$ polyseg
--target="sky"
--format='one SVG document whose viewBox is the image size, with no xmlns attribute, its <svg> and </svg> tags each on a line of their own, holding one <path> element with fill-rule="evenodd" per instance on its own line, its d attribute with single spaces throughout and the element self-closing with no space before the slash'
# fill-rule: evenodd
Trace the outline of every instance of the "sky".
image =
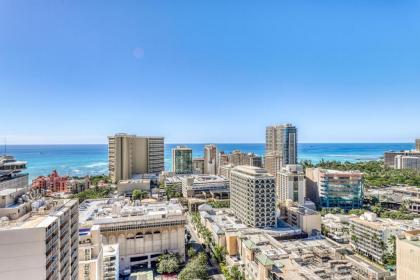
<svg viewBox="0 0 420 280">
<path fill-rule="evenodd" d="M 168 143 L 250 143 L 265 142 L 265 126 L 280 123 L 293 123 L 298 127 L 299 142 L 413 142 L 420 134 L 420 1 L 362 0 L 225 1 L 221 0 L 193 1 L 156 1 L 24 0 L 0 0 L 0 144 L 6 136 L 8 144 L 41 144 L 106 143 L 106 136 L 119 132 L 165 136 Z"/>
</svg>

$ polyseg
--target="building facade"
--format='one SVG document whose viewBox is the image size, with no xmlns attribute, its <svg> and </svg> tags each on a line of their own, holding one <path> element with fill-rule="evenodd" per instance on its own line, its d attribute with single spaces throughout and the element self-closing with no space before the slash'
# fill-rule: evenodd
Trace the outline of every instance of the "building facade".
<svg viewBox="0 0 420 280">
<path fill-rule="evenodd" d="M 204 158 L 195 158 L 192 160 L 192 164 L 193 174 L 199 174 L 197 175 L 204 174 Z"/>
<path fill-rule="evenodd" d="M 3 221 L 0 227 L 0 274 L 2 279 L 14 280 L 29 279 L 37 280 L 54 279 L 66 279 L 74 280 L 78 279 L 78 232 L 79 228 L 78 219 L 78 200 L 52 200 L 39 207 L 35 207 L 31 213 L 20 219 L 15 221 Z"/>
<path fill-rule="evenodd" d="M 192 153 L 192 149 L 184 146 L 176 146 L 178 147 L 172 149 L 172 171 L 176 174 L 193 174 L 193 164 Z"/>
<path fill-rule="evenodd" d="M 284 166 L 288 164 L 297 164 L 297 131 L 296 127 L 290 124 L 270 126 L 266 127 L 266 154 L 270 154 L 272 153 L 278 155 L 280 158 L 280 165 Z"/>
<path fill-rule="evenodd" d="M 206 145 L 204 148 L 204 174 L 212 175 L 216 175 L 217 173 L 217 148 L 215 145 L 211 144 L 212 145 Z"/>
<path fill-rule="evenodd" d="M 420 240 L 419 242 L 420 234 L 420 230 L 415 230 L 411 231 L 408 231 L 396 238 L 396 244 L 397 276 L 397 280 L 416 280 L 420 278 Z"/>
<path fill-rule="evenodd" d="M 350 210 L 352 209 L 361 208 L 363 204 L 363 174 L 356 171 L 344 171 L 330 170 L 318 168 L 306 168 L 307 196 L 321 208 L 341 208 L 345 210 Z"/>
<path fill-rule="evenodd" d="M 287 165 L 279 172 L 277 172 L 276 185 L 276 190 L 277 200 L 281 203 L 285 203 L 288 199 L 294 202 L 296 202 L 302 205 L 304 204 L 306 195 L 306 184 L 305 175 L 303 170 L 303 166 L 299 165 Z"/>
<path fill-rule="evenodd" d="M 268 227 L 276 227 L 275 212 L 275 177 L 269 174 L 262 168 L 247 166 L 238 166 L 233 168 L 230 174 L 230 191 L 231 197 L 230 202 L 230 206 L 236 216 L 245 224 L 249 226 L 261 228 Z"/>
<path fill-rule="evenodd" d="M 81 205 L 80 218 L 80 223 L 83 228 L 91 228 L 98 225 L 102 237 L 101 242 L 102 246 L 113 245 L 118 244 L 118 260 L 120 272 L 138 270 L 144 268 L 150 268 L 155 265 L 159 256 L 167 252 L 178 253 L 183 261 L 185 258 L 185 229 L 186 219 L 182 207 L 175 199 L 168 202 L 159 202 L 143 204 L 121 200 L 110 201 L 108 200 L 87 200 Z"/>
<path fill-rule="evenodd" d="M 142 137 L 134 135 L 122 134 L 116 134 L 116 135 L 108 137 L 109 145 L 108 144 L 109 164 L 109 173 L 111 180 L 115 183 L 121 180 L 131 179 L 136 174 L 156 174 L 164 171 L 164 137 Z"/>
<path fill-rule="evenodd" d="M 420 171 L 420 154 L 417 156 L 407 156 L 399 155 L 395 156 L 395 162 L 394 167 L 397 169 L 409 169 L 416 170 Z"/>
</svg>

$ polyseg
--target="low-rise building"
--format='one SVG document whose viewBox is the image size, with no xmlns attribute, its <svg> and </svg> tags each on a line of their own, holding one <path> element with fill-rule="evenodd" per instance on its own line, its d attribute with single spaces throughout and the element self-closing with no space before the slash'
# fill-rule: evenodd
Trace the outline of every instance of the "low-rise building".
<svg viewBox="0 0 420 280">
<path fill-rule="evenodd" d="M 384 254 L 393 254 L 393 249 L 390 242 L 391 238 L 396 236 L 403 231 L 402 230 L 400 225 L 390 220 L 378 219 L 375 213 L 367 212 L 357 218 L 350 219 L 350 243 L 357 252 L 370 258 L 376 262 L 382 264 Z"/>
<path fill-rule="evenodd" d="M 127 180 L 120 180 L 117 184 L 117 190 L 119 194 L 122 194 L 131 195 L 134 190 L 140 190 L 150 192 L 150 188 L 151 182 L 150 184 L 150 179 L 131 179 Z"/>
<path fill-rule="evenodd" d="M 309 235 L 317 235 L 321 233 L 321 217 L 320 213 L 311 209 L 307 208 L 302 205 L 299 205 L 289 200 L 283 208 L 285 220 L 289 225 L 295 226 L 301 229 L 301 230 Z"/>
<path fill-rule="evenodd" d="M 420 152 L 418 156 L 409 156 L 399 155 L 395 156 L 395 162 L 394 167 L 397 169 L 409 169 L 416 170 L 420 171 Z"/>
<path fill-rule="evenodd" d="M 118 258 L 120 272 L 137 270 L 141 268 L 152 267 L 156 262 L 159 256 L 167 252 L 178 253 L 183 261 L 185 258 L 185 230 L 186 218 L 183 212 L 182 206 L 175 200 L 167 202 L 144 203 L 132 202 L 128 200 L 116 199 L 106 199 L 102 200 L 86 200 L 80 206 L 80 223 L 83 228 L 90 228 L 96 225 L 98 226 L 102 237 L 101 241 L 103 246 L 118 244 L 119 260 Z"/>
<path fill-rule="evenodd" d="M 208 197 L 208 196 L 220 198 L 229 198 L 229 180 L 225 178 L 215 175 L 192 175 L 188 176 L 181 177 L 182 185 L 182 193 L 185 198 L 194 197 Z"/>
<path fill-rule="evenodd" d="M 349 243 L 350 239 L 350 227 L 349 222 L 351 218 L 355 218 L 355 216 L 344 215 L 338 214 L 326 214 L 322 219 L 322 226 L 324 235 L 339 243 Z"/>
</svg>

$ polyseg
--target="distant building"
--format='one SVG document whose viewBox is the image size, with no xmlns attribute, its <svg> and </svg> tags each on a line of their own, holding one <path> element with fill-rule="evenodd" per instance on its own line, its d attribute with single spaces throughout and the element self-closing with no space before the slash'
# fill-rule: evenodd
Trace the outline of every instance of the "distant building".
<svg viewBox="0 0 420 280">
<path fill-rule="evenodd" d="M 223 151 L 219 153 L 218 158 L 218 163 L 219 161 L 218 167 L 225 165 L 239 166 L 240 165 L 247 165 L 259 167 L 262 167 L 262 157 L 259 156 L 253 153 L 246 153 L 242 152 L 239 150 L 235 150 L 228 154 L 227 154 L 223 152 Z"/>
<path fill-rule="evenodd" d="M 420 139 L 416 139 L 416 140 L 415 144 L 416 148 L 415 150 L 399 151 L 388 151 L 384 153 L 384 164 L 388 167 L 396 168 L 401 169 L 405 169 L 401 166 L 405 165 L 409 167 L 408 168 L 412 169 L 416 169 L 410 167 L 416 167 L 417 163 L 417 160 L 412 157 L 415 157 L 420 158 Z M 395 157 L 400 156 L 399 159 Z M 407 163 L 403 163 L 404 160 Z"/>
<path fill-rule="evenodd" d="M 268 126 L 266 129 L 266 154 L 277 154 L 280 158 L 280 165 L 284 166 L 288 164 L 297 164 L 297 131 L 296 127 L 291 124 L 285 124 L 283 125 Z"/>
<path fill-rule="evenodd" d="M 345 210 L 349 210 L 362 207 L 363 203 L 363 173 L 355 171 L 344 171 L 330 170 L 318 168 L 306 168 L 307 196 L 321 208 L 341 208 Z"/>
<path fill-rule="evenodd" d="M 284 203 L 289 199 L 302 205 L 304 204 L 306 195 L 306 184 L 305 175 L 303 170 L 303 166 L 299 165 L 287 165 L 279 172 L 277 172 L 276 185 L 276 191 L 277 199 L 280 203 Z"/>
<path fill-rule="evenodd" d="M 177 174 L 193 174 L 193 166 L 192 153 L 192 149 L 184 146 L 176 146 L 178 147 L 172 149 L 172 172 L 176 173 Z"/>
<path fill-rule="evenodd" d="M 273 175 L 274 176 L 279 172 L 281 171 L 282 165 L 282 158 L 278 153 L 274 152 L 267 152 L 264 158 L 264 167 L 268 173 Z"/>
<path fill-rule="evenodd" d="M 249 154 L 249 165 L 252 166 L 258 167 L 262 168 L 263 167 L 262 158 L 263 157 L 253 154 Z"/>
<path fill-rule="evenodd" d="M 397 276 L 397 280 L 418 280 L 420 276 L 420 240 L 419 242 L 420 234 L 420 230 L 415 230 L 411 231 L 408 231 L 396 238 L 396 244 Z"/>
<path fill-rule="evenodd" d="M 119 194 L 126 194 L 131 196 L 133 191 L 136 190 L 140 190 L 148 192 L 150 192 L 151 188 L 150 189 L 151 184 L 151 180 L 149 179 L 131 179 L 129 180 L 120 180 L 117 184 L 117 190 Z"/>
<path fill-rule="evenodd" d="M 52 170 L 54 171 L 49 175 L 45 177 L 46 176 L 40 176 L 33 180 L 32 184 L 32 188 L 37 190 L 41 189 L 46 190 L 48 190 L 52 192 L 64 192 L 64 193 L 68 192 L 67 185 L 68 176 L 59 176 L 58 172 L 56 170 Z"/>
<path fill-rule="evenodd" d="M 193 174 L 204 174 L 204 158 L 194 158 L 192 161 Z"/>
<path fill-rule="evenodd" d="M 134 174 L 157 174 L 164 171 L 164 137 L 142 137 L 134 135 L 122 134 L 116 134 L 116 135 L 108 137 L 109 145 L 109 173 L 111 180 L 115 183 L 121 180 L 131 179 Z"/>
<path fill-rule="evenodd" d="M 216 175 L 217 173 L 217 149 L 215 145 L 211 144 L 212 145 L 206 145 L 204 148 L 204 174 L 211 175 Z"/>
<path fill-rule="evenodd" d="M 420 171 L 420 153 L 419 156 L 409 156 L 399 155 L 395 156 L 395 162 L 394 167 L 397 169 L 409 169 L 416 170 Z"/>
<path fill-rule="evenodd" d="M 15 280 L 28 279 L 35 280 L 56 279 L 61 280 L 78 278 L 78 248 L 79 244 L 78 237 L 79 232 L 78 213 L 78 200 L 51 200 L 42 205 L 38 204 L 33 204 L 32 212 L 18 220 L 2 220 L 0 224 L 0 271 L 1 279 Z"/>
<path fill-rule="evenodd" d="M 219 166 L 219 173 L 218 171 L 219 176 L 221 176 L 227 179 L 230 179 L 230 174 L 231 170 L 235 167 L 233 165 L 229 164 L 225 165 Z"/>
<path fill-rule="evenodd" d="M 119 245 L 117 244 L 110 244 L 108 245 L 103 245 L 102 267 L 102 270 L 103 280 L 118 280 L 119 278 Z"/>
<path fill-rule="evenodd" d="M 276 208 L 275 203 L 275 178 L 269 174 L 262 168 L 247 166 L 238 166 L 233 168 L 230 174 L 230 194 L 231 192 L 230 206 L 236 216 L 245 224 L 249 226 L 261 228 L 268 227 L 275 227 L 276 223 L 275 212 Z"/>
</svg>

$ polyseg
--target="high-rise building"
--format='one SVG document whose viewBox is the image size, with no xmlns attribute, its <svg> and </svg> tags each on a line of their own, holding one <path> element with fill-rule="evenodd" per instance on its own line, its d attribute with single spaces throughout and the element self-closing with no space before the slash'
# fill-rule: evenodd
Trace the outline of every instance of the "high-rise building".
<svg viewBox="0 0 420 280">
<path fill-rule="evenodd" d="M 264 156 L 264 167 L 269 174 L 275 175 L 279 172 L 281 171 L 282 165 L 282 158 L 278 153 L 270 152 Z"/>
<path fill-rule="evenodd" d="M 280 162 L 281 166 L 285 166 L 287 164 L 297 164 L 297 131 L 296 127 L 291 124 L 285 124 L 283 125 L 268 126 L 266 129 L 266 155 L 271 154 L 275 154 L 280 156 Z"/>
<path fill-rule="evenodd" d="M 217 173 L 217 148 L 215 145 L 211 144 L 210 145 L 206 145 L 204 148 L 204 174 L 212 175 L 216 175 Z"/>
<path fill-rule="evenodd" d="M 299 165 L 286 165 L 281 171 L 277 173 L 276 183 L 276 190 L 277 200 L 282 203 L 284 203 L 289 199 L 301 205 L 303 205 L 305 201 L 306 191 L 306 184 L 303 166 Z"/>
<path fill-rule="evenodd" d="M 204 158 L 194 158 L 192 161 L 193 170 L 193 174 L 204 174 Z"/>
<path fill-rule="evenodd" d="M 108 137 L 109 143 L 109 174 L 113 182 L 130 179 L 136 174 L 156 174 L 164 171 L 164 137 L 140 137 L 135 135 L 121 134 L 115 134 L 117 135 Z"/>
<path fill-rule="evenodd" d="M 420 138 L 419 138 L 417 139 L 416 140 L 416 151 L 420 152 Z"/>
<path fill-rule="evenodd" d="M 397 280 L 416 280 L 420 278 L 420 240 L 419 242 L 420 234 L 420 230 L 412 230 L 404 233 L 404 235 L 398 236 L 396 239 L 396 254 Z"/>
<path fill-rule="evenodd" d="M 349 210 L 362 207 L 363 203 L 363 173 L 356 171 L 345 171 L 329 170 L 318 168 L 306 168 L 307 196 L 321 208 L 341 208 L 345 210 Z"/>
<path fill-rule="evenodd" d="M 262 157 L 254 154 L 249 154 L 249 165 L 252 166 L 258 167 L 262 168 Z"/>
<path fill-rule="evenodd" d="M 172 149 L 172 172 L 176 173 L 177 174 L 191 174 L 193 173 L 192 154 L 192 149 L 184 146 L 176 146 L 178 147 Z"/>
<path fill-rule="evenodd" d="M 249 166 L 238 166 L 233 168 L 230 174 L 230 206 L 236 217 L 237 217 L 246 225 L 253 227 L 265 228 L 266 227 L 275 227 L 276 223 L 275 218 L 275 212 L 276 208 L 275 203 L 275 178 L 271 175 L 261 168 Z"/>
<path fill-rule="evenodd" d="M 0 226 L 0 278 L 11 280 L 31 279 L 35 280 L 56 279 L 60 280 L 69 279 L 74 280 L 78 279 L 78 236 L 79 232 L 78 215 L 78 200 L 54 200 L 52 201 L 45 201 L 43 206 L 40 200 L 33 204 L 32 212 L 17 220 L 3 220 Z"/>
<path fill-rule="evenodd" d="M 81 229 L 79 231 L 79 280 L 99 280 L 103 279 L 102 274 L 102 267 L 103 251 L 101 241 L 101 236 L 99 226 L 96 225 L 91 228 Z"/>
</svg>

